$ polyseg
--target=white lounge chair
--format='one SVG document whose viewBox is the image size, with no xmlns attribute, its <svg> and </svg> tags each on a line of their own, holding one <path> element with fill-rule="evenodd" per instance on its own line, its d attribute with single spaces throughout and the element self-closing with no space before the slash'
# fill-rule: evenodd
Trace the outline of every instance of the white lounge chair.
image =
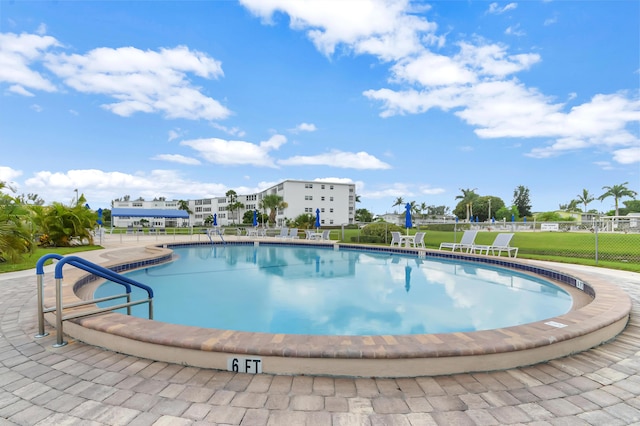
<svg viewBox="0 0 640 426">
<path fill-rule="evenodd" d="M 321 239 L 324 240 L 330 240 L 330 234 L 331 230 L 325 230 L 322 232 L 322 236 Z"/>
<path fill-rule="evenodd" d="M 289 234 L 289 230 L 287 227 L 283 227 L 280 229 L 280 233 L 275 237 L 279 238 L 288 238 Z"/>
<path fill-rule="evenodd" d="M 482 245 L 474 244 L 471 249 L 474 254 L 477 250 L 481 255 L 483 251 L 488 255 L 489 251 L 495 256 L 496 249 L 499 257 L 503 251 L 506 251 L 508 256 L 512 258 L 511 253 L 514 253 L 513 257 L 516 258 L 518 251 L 518 247 L 511 247 L 510 242 L 514 235 L 513 233 L 499 233 L 496 237 L 494 241 L 491 245 Z"/>
<path fill-rule="evenodd" d="M 298 228 L 291 228 L 287 237 L 287 238 L 292 239 L 298 239 Z"/>
<path fill-rule="evenodd" d="M 396 231 L 392 232 L 391 231 L 392 238 L 392 242 L 391 240 L 390 246 L 394 246 L 395 245 L 400 246 L 401 242 L 401 233 L 399 232 L 394 232 Z"/>
<path fill-rule="evenodd" d="M 461 239 L 459 243 L 453 242 L 441 242 L 439 249 L 441 250 L 444 248 L 449 248 L 453 251 L 465 249 L 468 253 L 474 244 L 475 239 L 478 232 L 477 230 L 465 230 Z"/>
<path fill-rule="evenodd" d="M 411 244 L 415 247 L 421 246 L 419 247 L 424 248 L 425 248 L 424 242 L 425 232 L 417 232 L 415 235 L 413 240 Z"/>
</svg>

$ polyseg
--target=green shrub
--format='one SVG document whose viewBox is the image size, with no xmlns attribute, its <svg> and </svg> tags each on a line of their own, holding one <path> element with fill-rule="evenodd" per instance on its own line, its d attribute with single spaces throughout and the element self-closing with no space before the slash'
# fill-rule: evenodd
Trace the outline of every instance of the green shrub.
<svg viewBox="0 0 640 426">
<path fill-rule="evenodd" d="M 361 234 L 360 241 L 363 241 L 362 237 L 374 237 L 378 238 L 381 242 L 390 241 L 392 237 L 390 233 L 396 231 L 401 232 L 405 229 L 397 225 L 386 223 L 374 223 L 368 225 L 363 228 Z"/>
</svg>

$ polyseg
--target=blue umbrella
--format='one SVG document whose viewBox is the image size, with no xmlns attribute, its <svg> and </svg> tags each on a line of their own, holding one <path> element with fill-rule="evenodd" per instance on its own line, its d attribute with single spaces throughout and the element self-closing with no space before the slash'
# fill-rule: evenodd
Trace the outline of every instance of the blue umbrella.
<svg viewBox="0 0 640 426">
<path fill-rule="evenodd" d="M 214 213 L 213 220 L 213 226 L 218 226 L 217 221 L 217 213 Z"/>
<path fill-rule="evenodd" d="M 527 221 L 526 215 L 524 218 L 523 216 L 523 222 L 526 223 Z"/>
<path fill-rule="evenodd" d="M 511 219 L 512 222 L 515 222 L 515 216 L 516 215 L 512 214 Z"/>
<path fill-rule="evenodd" d="M 405 225 L 407 229 L 407 233 L 408 235 L 408 231 L 412 226 L 411 207 L 410 203 L 407 203 L 405 207 L 406 210 Z"/>
<path fill-rule="evenodd" d="M 316 215 L 315 226 L 316 228 L 320 228 L 320 212 L 319 208 L 317 209 L 316 210 Z"/>
<path fill-rule="evenodd" d="M 103 211 L 100 207 L 98 210 L 98 217 L 97 222 L 100 226 L 101 225 L 103 224 L 102 219 L 103 215 Z"/>
<path fill-rule="evenodd" d="M 479 223 L 479 218 L 480 217 L 476 216 L 475 221 L 477 223 Z"/>
<path fill-rule="evenodd" d="M 257 218 L 257 210 L 254 210 L 253 213 L 253 225 L 254 227 L 258 225 Z"/>
</svg>

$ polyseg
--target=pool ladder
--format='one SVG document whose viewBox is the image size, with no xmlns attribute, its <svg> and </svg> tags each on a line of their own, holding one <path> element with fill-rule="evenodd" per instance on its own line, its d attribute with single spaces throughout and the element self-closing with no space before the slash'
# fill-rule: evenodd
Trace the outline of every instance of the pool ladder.
<svg viewBox="0 0 640 426">
<path fill-rule="evenodd" d="M 212 234 L 218 235 L 224 244 L 226 244 L 226 242 L 223 237 L 223 233 L 217 228 L 214 229 L 208 230 L 207 231 L 207 235 L 211 243 L 214 244 L 214 242 L 212 238 Z"/>
<path fill-rule="evenodd" d="M 56 312 L 56 326 L 57 340 L 53 347 L 61 347 L 67 344 L 63 337 L 63 321 L 107 312 L 127 308 L 127 314 L 131 316 L 131 306 L 148 303 L 149 311 L 149 319 L 153 319 L 153 291 L 150 287 L 103 267 L 76 256 L 67 256 L 51 253 L 41 257 L 36 264 L 37 288 L 38 318 L 38 333 L 34 338 L 41 338 L 46 336 L 50 333 L 45 332 L 44 313 Z M 125 289 L 125 293 L 116 295 L 70 303 L 63 305 L 62 286 L 63 273 L 62 268 L 67 264 L 73 266 L 110 281 L 122 285 Z M 44 307 L 44 263 L 50 259 L 57 259 L 58 261 L 55 266 L 55 307 Z M 64 314 L 64 309 L 89 305 L 125 297 L 127 302 L 108 307 L 83 310 L 79 312 Z M 146 291 L 147 295 L 146 299 L 131 301 L 131 290 L 132 286 Z"/>
</svg>

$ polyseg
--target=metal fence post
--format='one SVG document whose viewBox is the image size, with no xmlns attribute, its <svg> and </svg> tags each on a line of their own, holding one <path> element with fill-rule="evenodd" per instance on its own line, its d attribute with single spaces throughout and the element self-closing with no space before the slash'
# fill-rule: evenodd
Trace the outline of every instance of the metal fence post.
<svg viewBox="0 0 640 426">
<path fill-rule="evenodd" d="M 598 225 L 596 222 L 595 229 L 595 264 L 598 265 Z"/>
</svg>

